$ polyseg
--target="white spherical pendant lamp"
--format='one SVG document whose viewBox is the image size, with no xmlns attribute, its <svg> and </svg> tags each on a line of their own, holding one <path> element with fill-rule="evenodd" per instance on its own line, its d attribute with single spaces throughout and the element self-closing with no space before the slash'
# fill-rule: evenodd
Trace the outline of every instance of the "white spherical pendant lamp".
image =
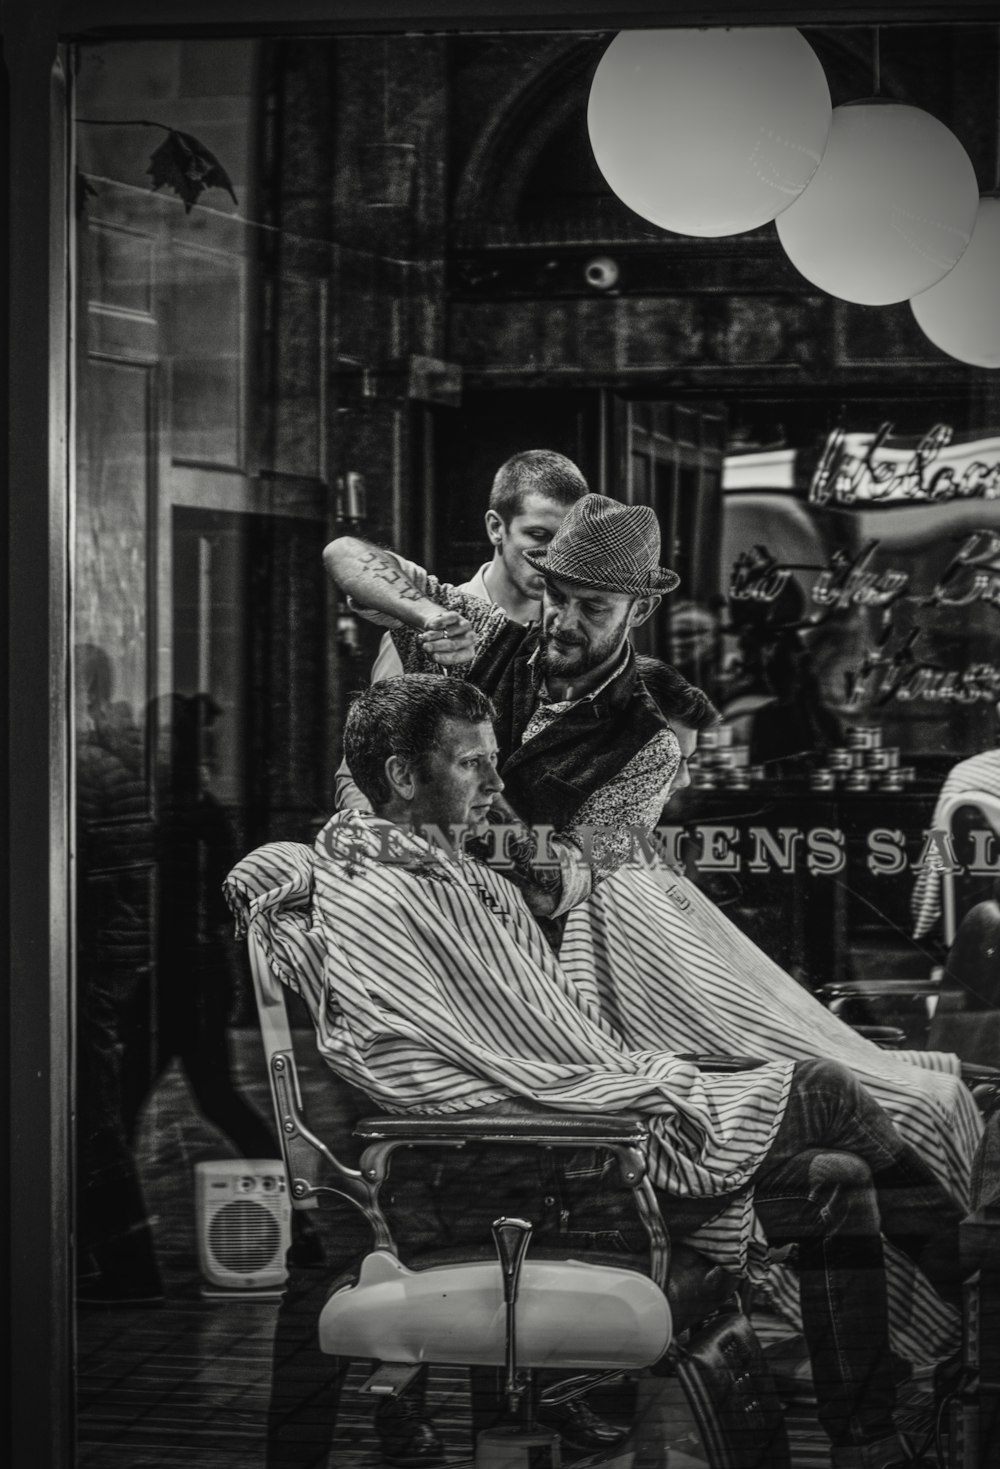
<svg viewBox="0 0 1000 1469">
<path fill-rule="evenodd" d="M 940 349 L 960 361 L 982 368 L 1000 369 L 1000 194 L 994 193 L 980 198 L 976 222 L 969 245 L 956 266 L 938 283 L 911 300 L 911 308 L 921 331 Z"/>
<path fill-rule="evenodd" d="M 606 50 L 593 79 L 588 106 L 588 128 L 596 162 L 611 189 L 631 210 L 660 227 L 685 235 L 716 237 L 741 233 L 768 223 L 797 198 L 819 165 L 830 129 L 831 107 L 827 81 L 815 53 L 795 28 L 649 30 L 621 32 Z"/>
<path fill-rule="evenodd" d="M 939 121 L 919 108 L 875 98 L 834 108 L 830 138 L 821 163 L 805 191 L 775 223 L 787 256 L 805 278 L 834 297 L 861 304 L 882 305 L 904 301 L 933 285 L 957 264 L 969 242 L 976 217 L 979 192 L 972 164 L 958 139 Z"/>
</svg>

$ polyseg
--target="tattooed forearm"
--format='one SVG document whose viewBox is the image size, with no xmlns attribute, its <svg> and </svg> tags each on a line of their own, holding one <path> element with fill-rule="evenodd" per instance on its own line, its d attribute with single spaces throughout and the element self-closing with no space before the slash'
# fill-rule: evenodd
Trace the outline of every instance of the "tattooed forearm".
<svg viewBox="0 0 1000 1469">
<path fill-rule="evenodd" d="M 392 553 L 353 537 L 340 537 L 329 544 L 324 550 L 324 563 L 334 582 L 362 608 L 392 616 L 404 625 L 423 629 L 439 610 L 425 592 L 398 563 Z"/>
<path fill-rule="evenodd" d="M 498 866 L 509 881 L 521 891 L 529 908 L 536 917 L 547 917 L 554 913 L 562 893 L 562 871 L 558 860 L 548 849 L 547 837 L 552 834 L 550 828 L 535 828 L 522 821 L 506 800 L 499 795 L 490 814 L 491 832 L 486 836 L 474 839 L 468 846 L 469 852 L 490 865 Z"/>
<path fill-rule="evenodd" d="M 510 882 L 521 890 L 528 907 L 536 917 L 547 917 L 554 913 L 561 895 L 562 877 L 560 868 L 538 866 L 536 843 L 530 832 L 527 837 L 522 839 L 515 837 L 508 841 L 507 850 L 512 866 L 504 873 Z"/>
<path fill-rule="evenodd" d="M 396 595 L 407 601 L 424 601 L 424 595 L 420 590 L 391 558 L 377 548 L 369 547 L 359 558 L 359 565 L 365 569 L 372 578 L 381 582 L 392 589 Z"/>
<path fill-rule="evenodd" d="M 324 549 L 324 563 L 330 576 L 340 589 L 350 597 L 362 616 L 382 615 L 372 620 L 392 619 L 394 625 L 419 632 L 422 651 L 430 660 L 443 668 L 460 667 L 470 662 L 477 651 L 475 629 L 469 620 L 448 605 L 448 588 L 438 588 L 421 568 L 411 571 L 400 565 L 392 553 L 353 537 L 339 537 Z"/>
</svg>

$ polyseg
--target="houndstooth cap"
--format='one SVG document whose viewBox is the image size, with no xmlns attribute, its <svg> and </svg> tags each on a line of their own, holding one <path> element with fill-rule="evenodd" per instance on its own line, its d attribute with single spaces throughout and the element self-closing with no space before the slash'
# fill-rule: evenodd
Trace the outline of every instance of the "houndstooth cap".
<svg viewBox="0 0 1000 1469">
<path fill-rule="evenodd" d="M 647 505 L 627 505 L 599 494 L 588 494 L 573 504 L 552 540 L 544 551 L 524 552 L 525 559 L 537 570 L 587 587 L 639 595 L 670 592 L 680 584 L 675 571 L 660 566 L 660 532 L 654 511 Z"/>
</svg>

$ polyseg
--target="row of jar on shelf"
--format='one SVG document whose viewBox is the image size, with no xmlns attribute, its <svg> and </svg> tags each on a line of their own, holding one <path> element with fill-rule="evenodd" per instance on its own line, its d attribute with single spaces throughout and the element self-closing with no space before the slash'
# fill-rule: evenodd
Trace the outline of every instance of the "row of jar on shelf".
<svg viewBox="0 0 1000 1469">
<path fill-rule="evenodd" d="M 816 791 L 833 791 L 837 789 L 858 792 L 874 790 L 900 793 L 916 780 L 916 768 L 901 764 L 899 747 L 883 746 L 881 729 L 871 726 L 860 726 L 848 729 L 844 746 L 816 752 L 809 757 L 808 787 Z M 690 761 L 691 785 L 696 790 L 745 790 L 775 779 L 775 772 L 770 766 L 750 763 L 750 745 L 735 741 L 733 727 L 724 724 L 701 732 L 697 751 Z"/>
</svg>

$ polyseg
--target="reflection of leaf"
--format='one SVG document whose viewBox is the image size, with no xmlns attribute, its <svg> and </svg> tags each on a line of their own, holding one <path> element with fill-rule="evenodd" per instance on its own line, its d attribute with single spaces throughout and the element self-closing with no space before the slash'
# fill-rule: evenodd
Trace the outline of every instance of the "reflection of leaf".
<svg viewBox="0 0 1000 1469">
<path fill-rule="evenodd" d="M 229 176 L 213 153 L 194 136 L 171 128 L 165 139 L 151 155 L 147 172 L 151 177 L 154 190 L 165 186 L 174 190 L 183 200 L 187 213 L 206 188 L 217 187 L 227 190 L 234 203 L 238 203 Z"/>
<path fill-rule="evenodd" d="M 78 167 L 75 172 L 75 200 L 76 216 L 78 220 L 83 220 L 86 214 L 88 197 L 98 198 L 99 191 L 94 188 L 84 173 Z"/>
</svg>

